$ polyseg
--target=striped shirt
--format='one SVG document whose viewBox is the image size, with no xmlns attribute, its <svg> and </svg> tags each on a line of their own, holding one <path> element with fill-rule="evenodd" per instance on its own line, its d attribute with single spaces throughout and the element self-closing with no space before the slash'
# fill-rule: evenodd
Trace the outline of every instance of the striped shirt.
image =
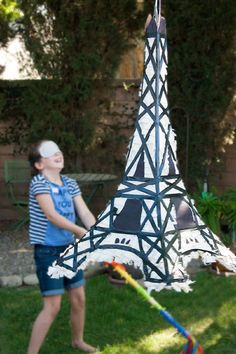
<svg viewBox="0 0 236 354">
<path fill-rule="evenodd" d="M 51 194 L 51 189 L 58 187 L 58 186 L 48 181 L 42 174 L 38 174 L 32 178 L 29 191 L 29 209 L 30 219 L 29 232 L 30 244 L 45 244 L 46 234 L 49 222 L 39 205 L 36 198 L 36 195 L 41 194 Z M 64 186 L 67 186 L 68 191 L 72 198 L 72 199 L 77 196 L 82 194 L 81 193 L 80 189 L 76 181 L 64 175 L 61 176 Z"/>
</svg>

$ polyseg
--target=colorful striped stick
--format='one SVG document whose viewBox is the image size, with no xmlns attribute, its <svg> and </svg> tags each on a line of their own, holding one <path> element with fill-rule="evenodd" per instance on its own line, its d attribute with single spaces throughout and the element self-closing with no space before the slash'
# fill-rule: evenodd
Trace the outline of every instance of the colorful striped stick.
<svg viewBox="0 0 236 354">
<path fill-rule="evenodd" d="M 170 324 L 176 328 L 181 335 L 185 337 L 188 341 L 183 350 L 180 354 L 205 354 L 201 346 L 191 334 L 173 318 L 169 312 L 167 311 L 150 295 L 148 293 L 131 275 L 127 273 L 124 266 L 120 264 L 113 261 L 111 264 L 114 269 L 132 286 L 136 289 L 139 294 L 146 300 L 155 308 L 159 311 L 163 318 L 167 320 Z"/>
</svg>

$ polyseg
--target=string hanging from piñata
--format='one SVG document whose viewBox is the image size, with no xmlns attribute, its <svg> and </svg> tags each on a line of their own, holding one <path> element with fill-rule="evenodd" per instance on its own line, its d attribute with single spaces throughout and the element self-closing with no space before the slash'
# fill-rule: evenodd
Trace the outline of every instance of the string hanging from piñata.
<svg viewBox="0 0 236 354">
<path fill-rule="evenodd" d="M 71 277 L 78 268 L 84 269 L 90 261 L 115 261 L 119 263 L 128 263 L 140 268 L 144 274 L 145 286 L 150 290 L 154 289 L 158 291 L 164 288 L 189 291 L 191 282 L 186 269 L 188 264 L 193 257 L 200 257 L 203 263 L 207 264 L 218 261 L 231 271 L 236 271 L 236 257 L 203 222 L 193 202 L 188 195 L 178 169 L 176 153 L 176 138 L 170 122 L 167 95 L 167 46 L 166 23 L 160 12 L 160 2 L 155 1 L 154 16 L 149 19 L 146 28 L 144 72 L 140 90 L 139 108 L 133 136 L 130 143 L 124 175 L 117 191 L 98 218 L 97 222 L 83 238 L 67 249 L 54 266 L 49 269 L 49 274 L 54 277 L 65 275 Z"/>
</svg>

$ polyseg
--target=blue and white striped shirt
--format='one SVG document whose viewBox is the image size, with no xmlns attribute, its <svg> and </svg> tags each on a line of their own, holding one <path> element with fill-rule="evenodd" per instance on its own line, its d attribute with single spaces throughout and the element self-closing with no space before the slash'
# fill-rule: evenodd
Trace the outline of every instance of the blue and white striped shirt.
<svg viewBox="0 0 236 354">
<path fill-rule="evenodd" d="M 29 191 L 29 211 L 30 215 L 29 236 L 31 244 L 41 244 L 45 245 L 46 234 L 49 222 L 39 205 L 36 198 L 36 195 L 41 194 L 51 194 L 51 188 L 60 187 L 48 181 L 42 174 L 38 174 L 32 178 Z M 64 184 L 68 189 L 69 194 L 71 195 L 72 199 L 77 196 L 81 194 L 80 189 L 76 181 L 66 176 L 62 175 L 62 180 Z"/>
</svg>

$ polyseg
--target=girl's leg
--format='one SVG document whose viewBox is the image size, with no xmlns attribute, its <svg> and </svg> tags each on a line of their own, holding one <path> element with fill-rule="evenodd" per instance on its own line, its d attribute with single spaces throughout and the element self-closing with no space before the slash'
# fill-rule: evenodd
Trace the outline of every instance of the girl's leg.
<svg viewBox="0 0 236 354">
<path fill-rule="evenodd" d="M 43 297 L 43 307 L 41 311 L 38 315 L 34 323 L 32 331 L 28 349 L 27 354 L 37 354 L 39 351 L 44 340 L 53 321 L 58 313 L 60 309 L 61 299 L 61 295 L 55 295 L 51 296 L 47 296 Z"/>
<path fill-rule="evenodd" d="M 96 352 L 96 348 L 93 347 L 86 343 L 83 338 L 84 331 L 85 313 L 85 295 L 84 286 L 80 286 L 79 288 L 73 288 L 68 290 L 69 297 L 71 305 L 71 312 L 70 314 L 72 330 L 72 346 L 81 350 L 85 352 L 90 353 Z"/>
</svg>

